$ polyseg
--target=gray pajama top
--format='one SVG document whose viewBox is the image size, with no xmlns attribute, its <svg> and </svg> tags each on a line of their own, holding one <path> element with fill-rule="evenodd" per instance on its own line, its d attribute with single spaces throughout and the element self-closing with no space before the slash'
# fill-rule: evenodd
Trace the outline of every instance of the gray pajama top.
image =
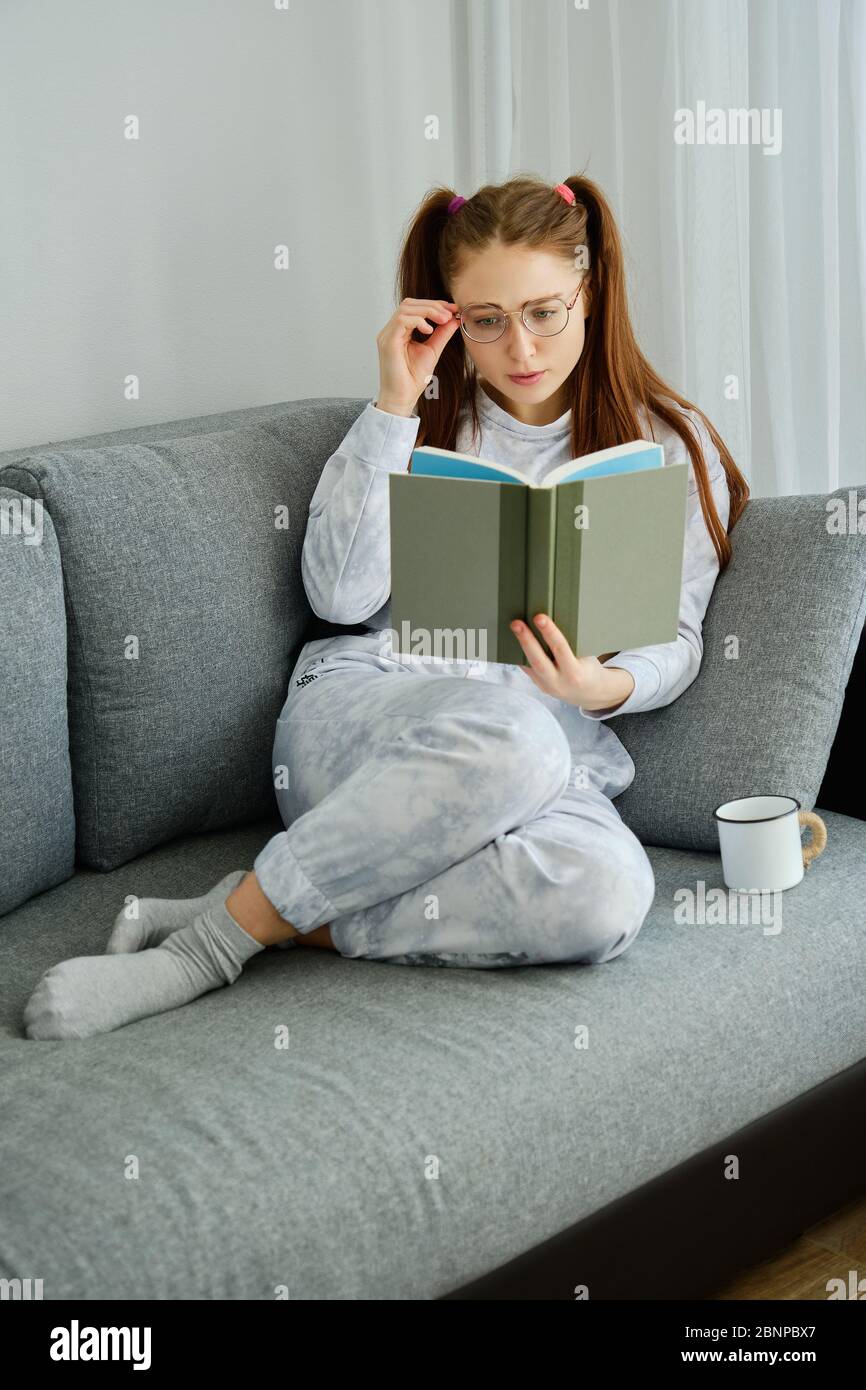
<svg viewBox="0 0 866 1390">
<path fill-rule="evenodd" d="M 634 762 L 605 720 L 662 707 L 676 699 L 696 679 L 703 653 L 702 623 L 719 570 L 718 558 L 703 517 L 693 468 L 682 440 L 658 417 L 639 414 L 644 438 L 664 445 L 665 465 L 689 461 L 686 538 L 677 639 L 668 643 L 621 651 L 604 664 L 629 670 L 636 682 L 633 692 L 617 709 L 588 711 L 540 691 L 521 666 L 409 654 L 389 655 L 390 597 L 389 473 L 407 470 L 420 424 L 418 413 L 403 418 L 378 409 L 371 399 L 325 465 L 310 502 L 301 563 L 303 584 L 312 610 L 330 624 L 365 625 L 365 631 L 316 639 L 304 645 L 291 676 L 287 704 L 297 683 L 318 663 L 366 662 L 386 672 L 398 667 L 425 674 L 467 678 L 511 686 L 547 704 L 567 732 L 574 762 L 585 767 L 587 780 L 612 799 L 634 780 Z M 570 411 L 545 426 L 523 424 L 501 409 L 478 383 L 477 398 L 481 435 L 473 439 L 468 409 L 461 416 L 455 448 L 461 452 L 516 468 L 536 483 L 570 458 Z M 704 452 L 718 514 L 727 528 L 730 502 L 725 472 L 718 453 L 696 411 L 688 411 Z"/>
</svg>

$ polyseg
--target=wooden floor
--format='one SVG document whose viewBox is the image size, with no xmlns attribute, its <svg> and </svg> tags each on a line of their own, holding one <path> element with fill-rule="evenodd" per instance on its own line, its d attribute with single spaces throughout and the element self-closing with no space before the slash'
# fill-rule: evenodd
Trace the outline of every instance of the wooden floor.
<svg viewBox="0 0 866 1390">
<path fill-rule="evenodd" d="M 827 1282 L 838 1277 L 845 1282 L 847 1294 L 850 1271 L 856 1271 L 856 1279 L 866 1279 L 866 1196 L 837 1212 L 819 1224 L 810 1228 L 795 1242 L 772 1258 L 745 1272 L 713 1295 L 712 1299 L 828 1300 Z"/>
</svg>

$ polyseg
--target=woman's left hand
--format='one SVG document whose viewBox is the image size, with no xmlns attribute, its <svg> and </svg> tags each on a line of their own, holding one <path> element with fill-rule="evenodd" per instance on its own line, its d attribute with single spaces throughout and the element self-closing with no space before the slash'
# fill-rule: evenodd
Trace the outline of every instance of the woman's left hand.
<svg viewBox="0 0 866 1390">
<path fill-rule="evenodd" d="M 604 668 L 598 656 L 576 658 L 567 640 L 548 614 L 537 614 L 533 619 L 552 653 L 552 659 L 545 651 L 527 624 L 519 620 L 512 622 L 511 627 L 531 664 L 521 668 L 542 692 L 577 706 L 605 707 L 601 692 Z M 604 659 L 616 653 L 609 653 Z"/>
</svg>

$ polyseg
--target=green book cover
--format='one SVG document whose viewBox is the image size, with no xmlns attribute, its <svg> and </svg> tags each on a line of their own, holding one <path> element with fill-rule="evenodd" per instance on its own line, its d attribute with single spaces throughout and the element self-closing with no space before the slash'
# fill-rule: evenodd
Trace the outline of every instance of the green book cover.
<svg viewBox="0 0 866 1390">
<path fill-rule="evenodd" d="M 536 486 L 506 466 L 424 446 L 412 452 L 412 473 L 392 473 L 389 479 L 391 566 L 391 622 L 395 653 L 529 665 L 522 648 L 508 624 L 517 616 L 529 622 L 536 612 L 549 612 L 578 656 L 596 655 L 675 640 L 678 630 L 689 464 L 665 466 L 662 446 L 638 440 L 560 466 Z"/>
</svg>

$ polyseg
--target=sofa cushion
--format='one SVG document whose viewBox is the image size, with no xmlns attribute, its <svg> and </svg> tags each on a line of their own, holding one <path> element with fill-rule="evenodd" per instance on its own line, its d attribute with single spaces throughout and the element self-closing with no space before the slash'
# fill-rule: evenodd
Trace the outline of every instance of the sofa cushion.
<svg viewBox="0 0 866 1390">
<path fill-rule="evenodd" d="M 0 595 L 3 601 L 0 628 L 0 838 L 0 917 L 31 897 L 67 879 L 74 871 L 75 828 L 66 708 L 66 624 L 60 551 L 50 515 L 32 499 L 0 483 Z"/>
<path fill-rule="evenodd" d="M 41 973 L 63 957 L 101 953 L 125 897 L 202 893 L 230 869 L 249 866 L 275 826 L 257 825 L 174 842 L 109 875 L 86 872 L 17 910 L 0 936 L 0 1278 L 42 1277 L 45 1300 L 264 1300 L 397 1300 L 437 1298 L 508 1261 L 856 1063 L 864 1056 L 866 823 L 827 812 L 828 846 L 802 883 L 754 910 L 722 885 L 719 856 L 652 848 L 657 897 L 633 947 L 607 964 L 531 966 L 501 970 L 433 969 L 343 957 L 315 949 L 259 952 L 232 986 L 104 1035 L 72 1042 L 30 1041 L 22 1035 L 21 1012 Z M 750 1205 L 761 1199 L 746 1173 L 726 1200 Z M 721 916 L 702 896 L 721 889 Z M 589 1030 L 576 1046 L 576 1024 Z"/>
<path fill-rule="evenodd" d="M 155 441 L 37 451 L 0 470 L 5 483 L 44 500 L 60 542 L 69 614 L 69 723 L 79 863 L 107 871 L 177 834 L 238 824 L 275 811 L 270 760 L 274 733 L 294 661 L 312 615 L 302 586 L 300 558 L 310 498 L 323 466 L 358 413 L 358 403 L 325 401 L 290 403 L 282 414 L 257 423 L 200 435 Z"/>
<path fill-rule="evenodd" d="M 610 723 L 635 762 L 635 780 L 615 801 L 621 817 L 644 844 L 718 851 L 719 844 L 713 810 L 725 800 L 764 793 L 794 796 L 805 810 L 814 808 L 840 718 L 847 683 L 866 616 L 866 535 L 857 531 L 855 490 L 846 488 L 827 494 L 751 499 L 731 534 L 732 560 L 717 580 L 703 624 L 703 662 L 694 683 L 670 705 L 646 713 L 621 716 Z M 845 527 L 837 532 L 834 517 Z"/>
</svg>

